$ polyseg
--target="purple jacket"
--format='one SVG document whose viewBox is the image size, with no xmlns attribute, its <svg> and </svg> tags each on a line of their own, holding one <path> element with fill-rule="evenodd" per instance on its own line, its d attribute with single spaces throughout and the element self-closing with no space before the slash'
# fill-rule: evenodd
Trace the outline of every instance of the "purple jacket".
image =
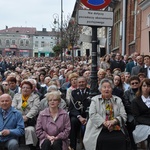
<svg viewBox="0 0 150 150">
<path fill-rule="evenodd" d="M 36 132 L 38 139 L 39 137 L 40 143 L 40 147 L 46 138 L 46 136 L 47 134 L 51 136 L 56 136 L 60 139 L 62 139 L 63 145 L 63 150 L 67 150 L 69 145 L 68 141 L 68 137 L 70 132 L 71 127 L 70 124 L 70 120 L 69 116 L 66 111 L 60 108 L 59 109 L 58 116 L 56 120 L 54 122 L 50 114 L 49 109 L 50 108 L 46 108 L 42 111 L 41 111 L 38 117 L 36 127 Z"/>
</svg>

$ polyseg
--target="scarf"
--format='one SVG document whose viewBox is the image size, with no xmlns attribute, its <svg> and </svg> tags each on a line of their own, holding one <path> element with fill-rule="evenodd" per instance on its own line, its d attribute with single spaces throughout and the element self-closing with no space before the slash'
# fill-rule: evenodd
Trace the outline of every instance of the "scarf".
<svg viewBox="0 0 150 150">
<path fill-rule="evenodd" d="M 22 95 L 22 109 L 25 110 L 28 104 L 28 102 L 27 102 L 29 97 L 31 96 L 29 95 L 30 96 L 26 96 Z"/>
<path fill-rule="evenodd" d="M 105 106 L 106 112 L 106 116 L 105 120 L 108 121 L 109 120 L 113 120 L 114 118 L 113 104 L 112 104 L 111 100 L 105 100 Z M 118 125 L 114 125 L 114 129 L 112 130 L 120 130 L 120 126 Z"/>
</svg>

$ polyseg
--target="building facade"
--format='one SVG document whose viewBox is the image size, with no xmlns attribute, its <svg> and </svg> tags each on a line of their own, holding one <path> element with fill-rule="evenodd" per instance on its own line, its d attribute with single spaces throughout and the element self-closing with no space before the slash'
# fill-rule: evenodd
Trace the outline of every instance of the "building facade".
<svg viewBox="0 0 150 150">
<path fill-rule="evenodd" d="M 53 56 L 53 48 L 58 42 L 59 44 L 59 36 L 58 34 L 60 33 L 55 32 L 54 28 L 50 33 L 50 31 L 46 31 L 46 28 L 43 28 L 42 31 L 37 31 L 33 37 L 33 56 L 38 57 L 48 57 Z"/>
<path fill-rule="evenodd" d="M 0 30 L 0 52 L 3 56 L 7 55 L 5 56 L 32 56 L 33 50 L 33 35 L 35 34 L 36 28 L 18 27 L 14 27 L 10 28 L 6 27 L 6 29 L 2 30 Z"/>
<path fill-rule="evenodd" d="M 149 54 L 150 50 L 150 1 L 148 0 L 112 0 L 110 5 L 103 10 L 108 11 L 112 11 L 113 13 L 113 26 L 111 27 L 104 27 L 101 32 L 98 29 L 98 37 L 102 37 L 106 38 L 106 44 L 103 49 L 104 53 L 119 52 L 123 55 L 128 54 L 126 55 L 130 55 L 135 51 L 140 53 L 141 54 Z M 91 53 L 91 45 L 83 42 L 81 40 L 82 45 L 80 45 L 82 50 L 84 51 L 83 54 L 87 53 L 86 52 L 86 49 L 90 49 L 90 55 Z M 89 27 L 82 27 L 83 29 L 81 33 L 82 34 L 86 34 L 90 36 L 91 36 L 91 32 L 89 32 Z M 74 12 L 78 13 L 77 9 L 87 9 L 89 8 L 76 6 Z M 78 0 L 77 1 L 76 5 L 79 4 Z M 84 30 L 87 29 L 87 31 Z M 98 50 L 99 52 L 99 47 Z"/>
<path fill-rule="evenodd" d="M 141 13 L 141 42 L 140 40 L 141 46 L 141 53 L 145 55 L 145 54 L 149 55 L 150 53 L 150 1 L 148 0 L 144 0 L 139 3 L 139 7 L 140 7 L 142 12 Z"/>
<path fill-rule="evenodd" d="M 42 56 L 46 57 L 53 56 L 53 48 L 58 42 L 58 34 L 54 29 L 51 31 L 46 31 L 45 27 L 44 29 L 43 27 L 42 31 L 37 31 L 36 28 L 24 27 L 15 27 L 9 28 L 6 26 L 7 27 L 3 30 L 0 30 L 0 54 L 2 54 L 4 56 L 16 56 L 33 57 L 31 56 L 38 57 Z"/>
</svg>

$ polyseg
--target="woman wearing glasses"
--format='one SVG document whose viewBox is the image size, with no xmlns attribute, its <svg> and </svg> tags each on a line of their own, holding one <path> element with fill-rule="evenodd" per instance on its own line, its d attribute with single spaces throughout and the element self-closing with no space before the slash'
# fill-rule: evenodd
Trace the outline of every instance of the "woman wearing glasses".
<svg viewBox="0 0 150 150">
<path fill-rule="evenodd" d="M 44 109 L 45 110 L 41 111 L 38 117 L 36 127 L 36 133 L 40 141 L 40 144 L 41 150 L 67 150 L 68 148 L 69 143 L 68 142 L 68 137 L 71 129 L 69 116 L 66 111 L 60 108 L 59 107 L 60 102 L 61 100 L 61 96 L 59 91 L 52 91 L 46 95 L 48 102 L 49 107 Z"/>
<path fill-rule="evenodd" d="M 33 86 L 30 81 L 24 80 L 21 84 L 21 93 L 19 93 L 15 94 L 15 95 L 12 102 L 12 106 L 14 106 L 14 107 L 22 112 L 22 114 L 26 128 L 25 126 L 25 138 L 26 146 L 27 144 L 30 148 L 32 150 L 36 149 L 37 142 L 38 140 L 35 132 L 36 116 L 38 115 L 40 106 L 40 100 L 38 95 L 33 93 L 32 90 Z"/>
<path fill-rule="evenodd" d="M 134 131 L 133 132 L 133 136 L 136 144 L 147 139 L 150 134 L 150 79 L 144 79 L 141 83 L 138 91 L 135 98 L 132 103 L 132 111 L 135 119 L 136 127 Z"/>
<path fill-rule="evenodd" d="M 133 150 L 137 150 L 136 144 L 135 143 L 133 139 L 132 133 L 135 128 L 134 119 L 131 109 L 131 104 L 133 100 L 136 96 L 136 91 L 137 93 L 140 83 L 140 78 L 139 80 L 138 76 L 131 76 L 129 80 L 130 88 L 124 92 L 124 96 L 123 100 L 127 114 L 127 127 L 131 140 L 131 142 Z"/>
</svg>

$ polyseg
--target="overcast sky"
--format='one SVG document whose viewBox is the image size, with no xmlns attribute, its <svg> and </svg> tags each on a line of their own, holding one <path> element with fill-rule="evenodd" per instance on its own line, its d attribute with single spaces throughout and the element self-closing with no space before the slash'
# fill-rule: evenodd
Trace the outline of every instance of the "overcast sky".
<svg viewBox="0 0 150 150">
<path fill-rule="evenodd" d="M 37 30 L 41 31 L 43 27 L 44 28 L 47 28 L 48 32 L 49 31 L 54 27 L 53 20 L 54 22 L 54 18 L 53 17 L 56 12 L 59 16 L 59 22 L 61 19 L 61 0 L 1 0 L 0 3 L 0 30 L 5 29 L 6 26 L 11 27 L 36 27 Z M 71 16 L 75 3 L 76 0 L 63 0 L 63 10 L 64 14 L 63 19 L 66 20 L 67 20 L 67 16 Z"/>
</svg>

